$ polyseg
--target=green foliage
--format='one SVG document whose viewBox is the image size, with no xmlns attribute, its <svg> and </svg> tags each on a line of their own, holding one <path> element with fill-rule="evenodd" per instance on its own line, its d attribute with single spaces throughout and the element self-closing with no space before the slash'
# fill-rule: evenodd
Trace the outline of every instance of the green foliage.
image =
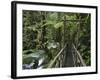
<svg viewBox="0 0 100 80">
<path fill-rule="evenodd" d="M 91 31 L 90 26 L 91 15 L 90 14 L 76 13 L 71 13 L 53 12 L 37 11 L 33 11 L 23 10 L 23 64 L 28 64 L 33 60 L 36 58 L 40 59 L 41 58 L 45 59 L 46 63 L 44 64 L 43 64 L 46 69 L 51 62 L 52 64 L 53 59 L 55 58 L 57 54 L 64 46 L 64 44 L 75 44 L 75 47 L 76 45 L 78 51 L 81 53 L 82 57 L 84 60 L 87 66 L 90 66 L 91 64 L 91 60 L 90 39 L 90 35 Z M 69 21 L 72 20 L 83 20 L 82 22 L 80 21 Z M 59 57 L 58 61 L 61 60 Z M 69 52 L 71 52 L 71 49 L 69 48 L 70 49 Z M 67 52 L 67 48 L 66 51 L 64 52 Z M 56 66 L 56 63 L 55 64 Z M 61 63 L 60 64 L 61 66 Z"/>
<path fill-rule="evenodd" d="M 63 22 L 59 22 L 55 24 L 54 27 L 57 28 L 63 27 Z"/>
</svg>

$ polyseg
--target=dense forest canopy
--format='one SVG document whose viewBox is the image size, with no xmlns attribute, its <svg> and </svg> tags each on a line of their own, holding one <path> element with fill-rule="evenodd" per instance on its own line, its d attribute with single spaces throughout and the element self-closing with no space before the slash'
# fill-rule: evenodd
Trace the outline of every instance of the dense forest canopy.
<svg viewBox="0 0 100 80">
<path fill-rule="evenodd" d="M 83 61 L 87 67 L 91 65 L 91 49 L 90 51 L 91 43 L 91 27 L 90 29 L 91 23 L 91 15 L 88 13 L 79 13 L 63 12 L 59 12 L 41 11 L 37 11 L 23 10 L 23 67 L 24 69 L 28 69 L 47 68 L 68 67 L 83 66 L 81 62 Z M 78 59 L 79 56 L 81 56 L 81 59 Z M 77 56 L 77 54 L 78 53 L 80 54 Z"/>
</svg>

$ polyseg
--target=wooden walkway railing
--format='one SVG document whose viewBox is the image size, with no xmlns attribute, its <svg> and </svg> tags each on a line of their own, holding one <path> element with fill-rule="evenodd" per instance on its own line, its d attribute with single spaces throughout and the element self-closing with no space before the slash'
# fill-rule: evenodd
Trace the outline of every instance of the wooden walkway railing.
<svg viewBox="0 0 100 80">
<path fill-rule="evenodd" d="M 77 49 L 76 48 L 74 44 L 72 46 L 74 51 L 73 54 L 74 54 L 74 58 L 77 58 L 73 60 L 76 60 L 75 63 L 76 61 L 75 65 L 78 66 L 86 66 L 86 65 L 81 55 Z"/>
<path fill-rule="evenodd" d="M 73 64 L 75 68 L 76 65 L 76 67 L 79 66 L 86 66 L 86 65 L 81 55 L 77 49 L 76 48 L 74 44 L 72 44 L 72 54 L 74 62 Z M 61 53 L 62 55 L 66 48 L 66 45 L 65 45 L 56 56 L 50 63 L 48 67 L 48 68 L 52 68 L 59 58 L 60 56 L 61 58 Z M 66 66 L 65 66 L 63 67 L 68 67 Z"/>
<path fill-rule="evenodd" d="M 48 67 L 49 68 L 50 68 L 54 65 L 56 61 L 60 56 L 62 52 L 63 52 L 66 47 L 66 45 L 65 45 L 56 56 L 52 61 Z"/>
</svg>

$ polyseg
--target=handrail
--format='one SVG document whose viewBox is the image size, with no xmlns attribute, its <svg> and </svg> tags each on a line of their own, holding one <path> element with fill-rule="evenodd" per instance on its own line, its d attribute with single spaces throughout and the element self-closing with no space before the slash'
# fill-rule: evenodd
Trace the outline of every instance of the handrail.
<svg viewBox="0 0 100 80">
<path fill-rule="evenodd" d="M 52 68 L 52 67 L 58 58 L 64 50 L 66 48 L 66 44 L 59 52 L 56 56 L 51 62 L 48 67 L 48 68 Z M 74 44 L 72 45 L 75 51 L 76 55 L 77 55 L 79 60 L 80 60 L 82 66 L 86 66 L 86 65 L 80 53 L 79 54 L 79 50 L 78 52 L 77 50 Z M 67 67 L 67 66 L 66 65 L 66 67 Z"/>
<path fill-rule="evenodd" d="M 79 59 L 82 64 L 82 66 L 86 66 L 86 65 L 80 53 L 79 54 L 79 50 L 78 52 L 77 50 L 74 44 L 73 43 L 73 47 L 78 56 Z"/>
<path fill-rule="evenodd" d="M 57 59 L 64 50 L 66 47 L 66 43 L 65 45 L 56 56 L 53 60 L 48 67 L 49 68 L 51 68 L 56 61 Z"/>
</svg>

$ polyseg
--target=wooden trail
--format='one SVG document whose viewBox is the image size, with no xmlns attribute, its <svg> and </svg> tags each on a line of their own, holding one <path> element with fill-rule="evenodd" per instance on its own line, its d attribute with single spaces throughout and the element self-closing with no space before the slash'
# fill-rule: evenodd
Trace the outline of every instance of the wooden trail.
<svg viewBox="0 0 100 80">
<path fill-rule="evenodd" d="M 76 48 L 74 44 L 72 44 L 73 49 L 72 54 L 73 55 L 68 56 L 68 54 L 66 58 L 68 58 L 64 60 L 68 60 L 66 62 L 67 65 L 63 66 L 64 67 L 72 67 L 77 66 L 75 67 L 80 66 L 86 66 L 86 65 L 83 59 L 82 58 L 81 54 L 79 52 Z M 51 61 L 49 66 L 48 67 L 48 68 L 52 68 L 56 62 L 57 62 L 59 57 L 61 57 L 61 54 L 63 54 L 63 52 L 66 48 L 66 44 L 58 53 L 52 61 Z M 72 61 L 71 62 L 71 60 L 72 60 Z"/>
</svg>

